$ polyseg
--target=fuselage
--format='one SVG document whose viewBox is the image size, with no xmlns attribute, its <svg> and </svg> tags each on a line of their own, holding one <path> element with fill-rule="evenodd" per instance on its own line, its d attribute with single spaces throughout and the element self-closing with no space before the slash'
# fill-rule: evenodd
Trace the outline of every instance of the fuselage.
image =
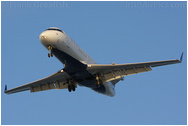
<svg viewBox="0 0 188 126">
<path fill-rule="evenodd" d="M 84 51 L 63 31 L 61 29 L 52 27 L 53 28 L 50 28 L 40 34 L 40 37 L 39 37 L 42 44 L 45 48 L 49 50 L 48 46 L 49 47 L 50 46 L 53 48 L 63 52 L 79 61 L 84 64 L 96 64 L 96 62 Z M 98 92 L 109 96 L 113 96 L 115 95 L 114 86 L 111 81 L 102 83 L 102 87 L 98 88 L 95 87 L 95 81 L 85 80 L 81 82 L 79 82 L 80 85 L 88 87 Z"/>
<path fill-rule="evenodd" d="M 47 31 L 42 32 L 40 36 L 41 43 L 48 49 L 48 47 L 49 45 L 68 54 L 69 55 L 82 62 L 82 63 L 91 64 L 95 64 L 96 62 L 80 48 L 64 31 L 51 30 L 47 30 Z"/>
</svg>

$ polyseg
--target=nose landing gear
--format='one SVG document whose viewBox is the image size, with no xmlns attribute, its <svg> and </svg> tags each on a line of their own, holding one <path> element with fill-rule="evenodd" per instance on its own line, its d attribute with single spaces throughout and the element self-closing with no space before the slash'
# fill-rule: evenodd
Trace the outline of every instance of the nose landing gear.
<svg viewBox="0 0 188 126">
<path fill-rule="evenodd" d="M 53 49 L 52 46 L 48 46 L 48 50 L 51 52 L 49 53 L 48 54 L 49 59 L 51 57 L 53 57 L 52 50 Z"/>
</svg>

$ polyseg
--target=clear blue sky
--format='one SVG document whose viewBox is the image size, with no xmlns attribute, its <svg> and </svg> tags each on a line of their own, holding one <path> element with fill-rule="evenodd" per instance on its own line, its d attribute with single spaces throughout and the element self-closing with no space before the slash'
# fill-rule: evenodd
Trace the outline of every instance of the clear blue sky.
<svg viewBox="0 0 188 126">
<path fill-rule="evenodd" d="M 187 65 L 187 13 L 186 2 L 1 2 L 2 9 L 1 16 L 1 47 L 2 54 L 1 70 L 2 74 L 1 79 L 1 123 L 4 124 L 65 124 L 157 124 L 187 124 Z M 109 97 L 98 94 L 87 88 L 82 87 L 78 87 L 76 92 L 70 93 L 66 90 L 54 90 L 35 93 L 31 93 L 28 91 L 11 95 L 7 95 L 3 93 L 5 84 L 8 84 L 8 89 L 40 79 L 60 70 L 63 66 L 56 58 L 47 58 L 48 51 L 43 47 L 38 38 L 39 34 L 51 26 L 59 27 L 63 30 L 84 50 L 98 63 L 102 63 L 106 64 L 113 63 L 123 63 L 140 62 L 173 59 L 179 58 L 183 50 L 184 54 L 183 63 L 163 67 L 153 68 L 153 71 L 125 77 L 125 80 L 120 82 L 116 85 L 116 97 Z"/>
</svg>

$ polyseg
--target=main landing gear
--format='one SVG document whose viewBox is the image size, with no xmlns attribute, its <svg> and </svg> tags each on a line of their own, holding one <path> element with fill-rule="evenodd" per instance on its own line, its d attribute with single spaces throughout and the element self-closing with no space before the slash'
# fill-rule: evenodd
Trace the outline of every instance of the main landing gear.
<svg viewBox="0 0 188 126">
<path fill-rule="evenodd" d="M 52 50 L 53 49 L 52 46 L 48 46 L 48 50 L 51 52 L 49 53 L 48 54 L 49 59 L 51 57 L 53 57 Z"/>
<path fill-rule="evenodd" d="M 75 85 L 68 85 L 68 90 L 69 92 L 74 91 L 75 91 Z"/>
<path fill-rule="evenodd" d="M 68 83 L 68 90 L 69 92 L 74 91 L 75 91 L 76 87 L 76 82 L 72 80 L 70 80 L 66 83 Z"/>
<path fill-rule="evenodd" d="M 96 83 L 95 81 L 96 87 L 100 87 L 102 84 L 103 83 L 101 75 L 96 75 Z"/>
</svg>

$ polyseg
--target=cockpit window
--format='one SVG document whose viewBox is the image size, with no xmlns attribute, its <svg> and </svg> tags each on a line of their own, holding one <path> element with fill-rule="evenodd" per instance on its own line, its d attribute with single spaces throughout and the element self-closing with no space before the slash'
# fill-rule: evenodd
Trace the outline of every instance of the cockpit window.
<svg viewBox="0 0 188 126">
<path fill-rule="evenodd" d="M 49 28 L 46 30 L 55 30 L 63 33 L 64 32 L 60 29 L 56 28 Z"/>
</svg>

